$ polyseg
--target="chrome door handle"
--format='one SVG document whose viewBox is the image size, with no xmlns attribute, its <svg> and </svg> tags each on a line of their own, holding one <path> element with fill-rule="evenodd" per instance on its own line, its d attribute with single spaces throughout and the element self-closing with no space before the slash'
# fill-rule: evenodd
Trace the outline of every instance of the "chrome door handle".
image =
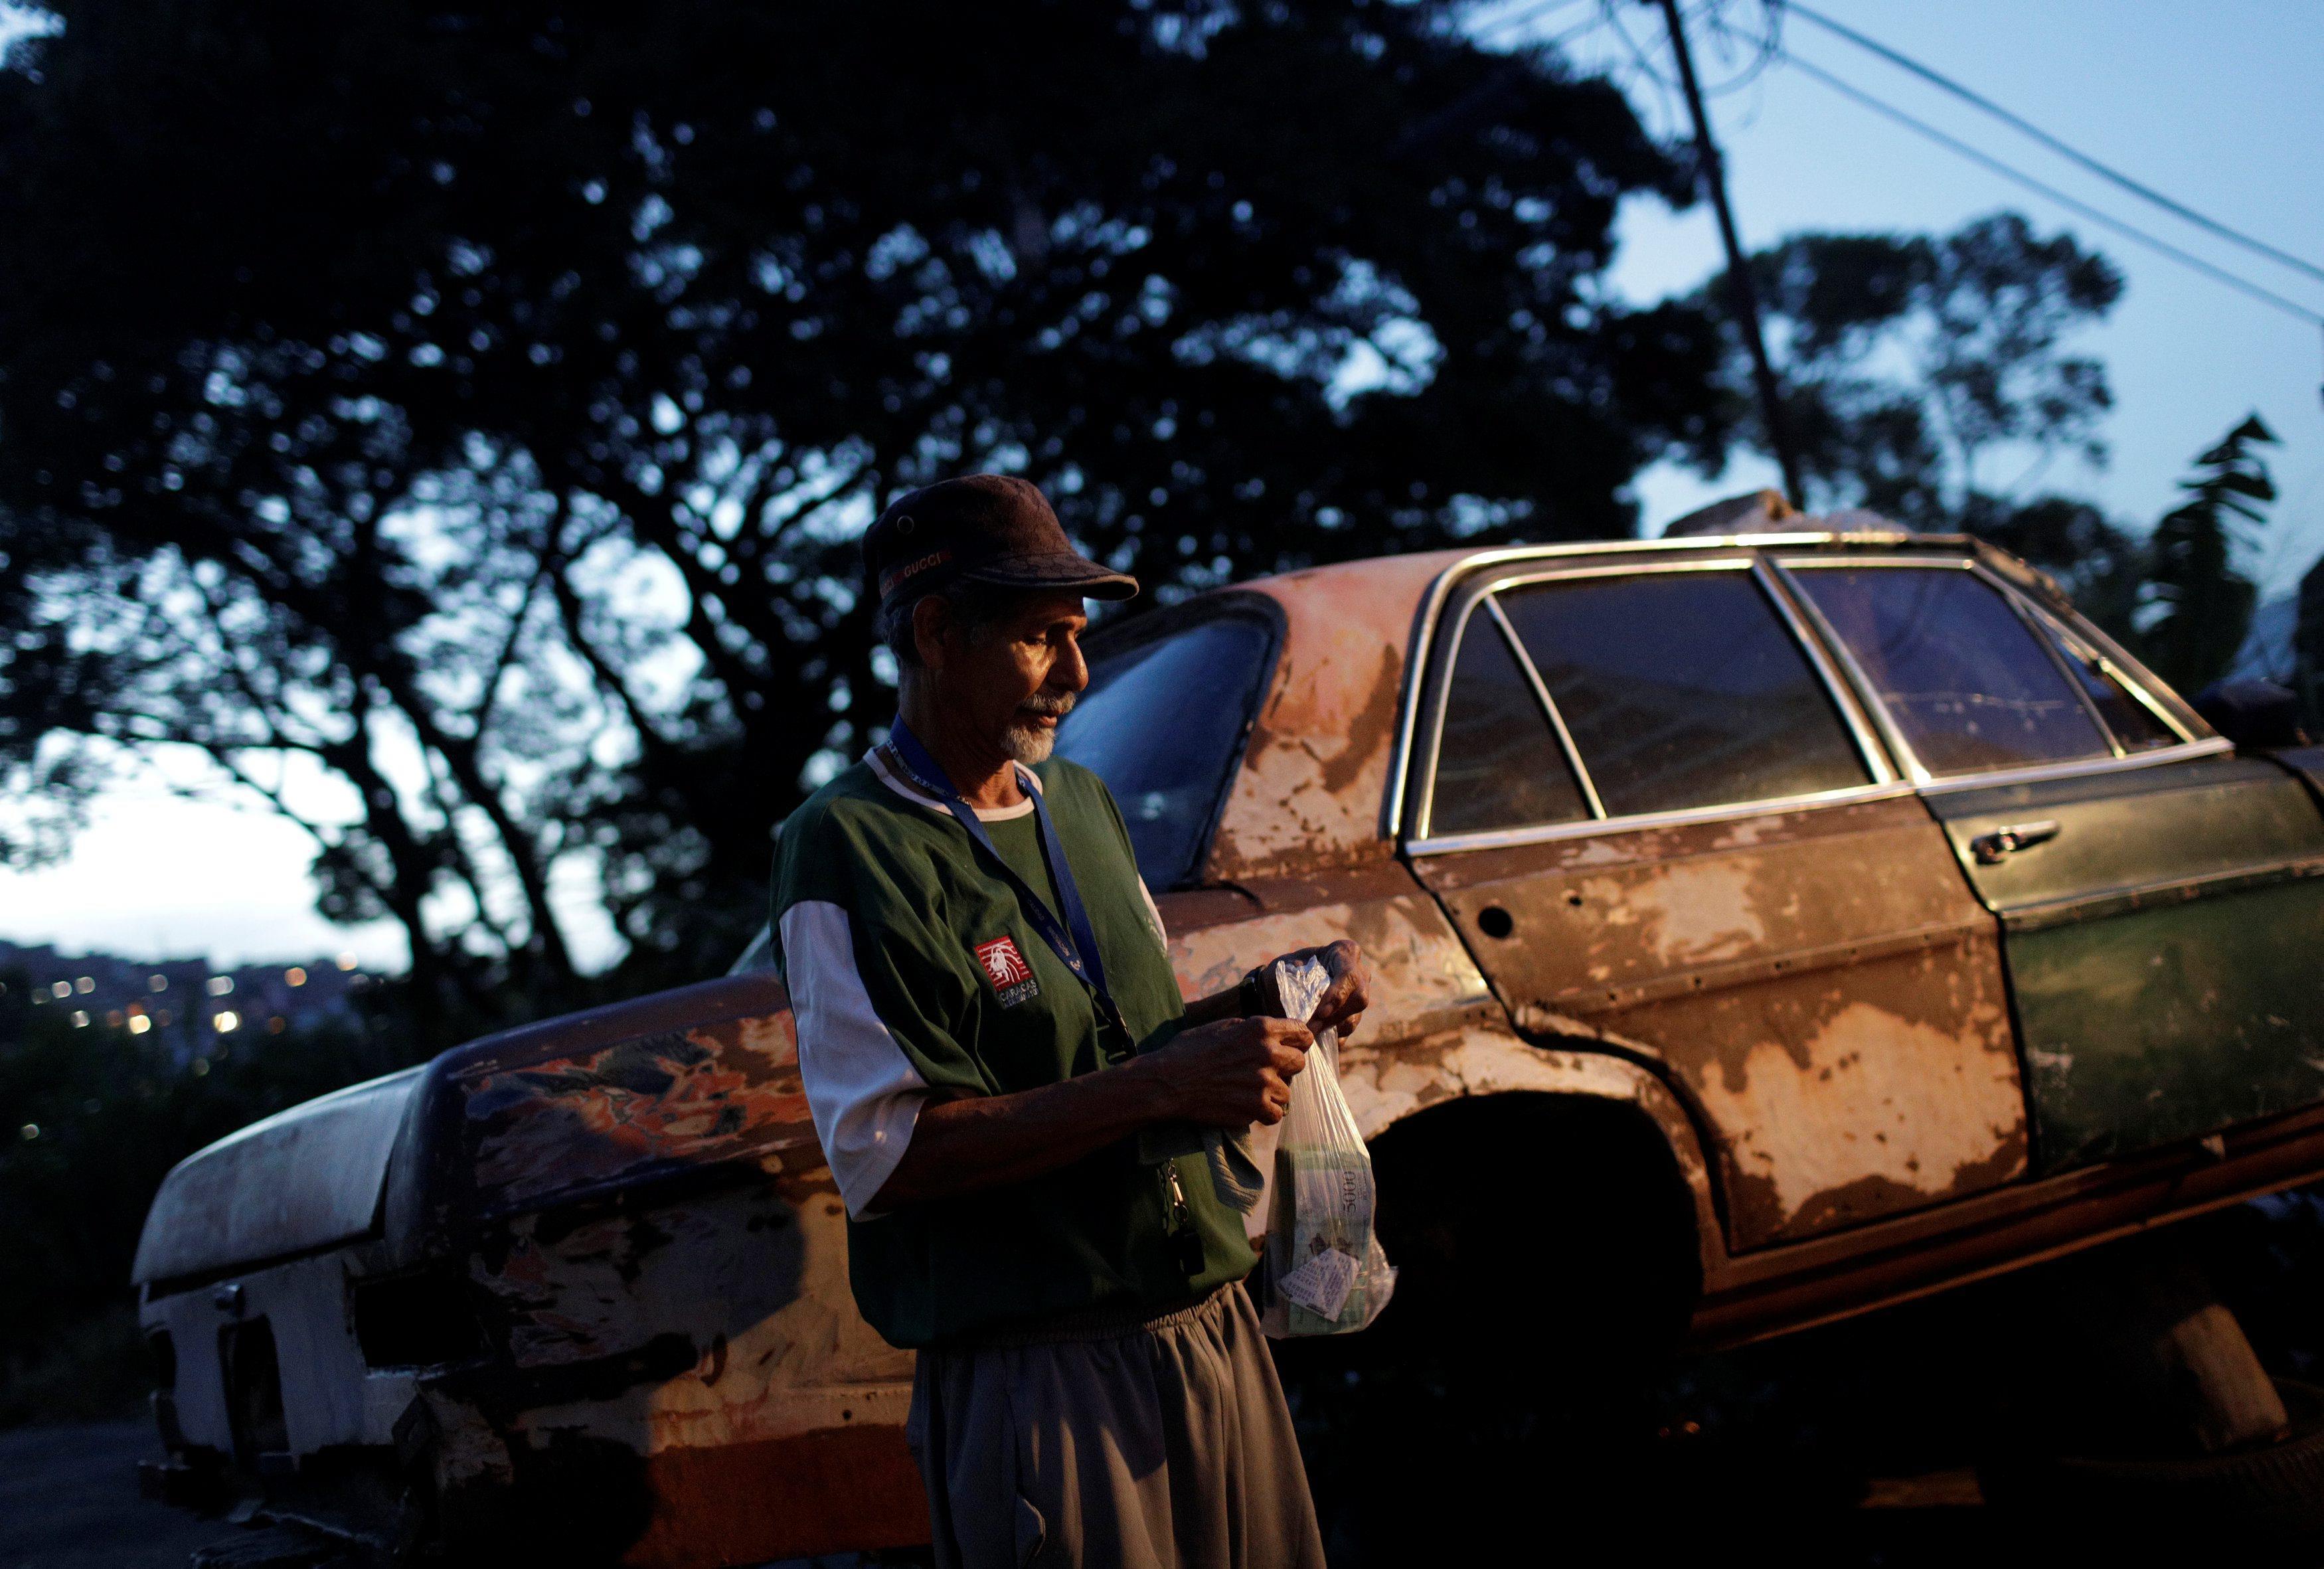
<svg viewBox="0 0 2324 1569">
<path fill-rule="evenodd" d="M 1970 839 L 1969 847 L 1978 863 L 1989 865 L 1997 863 L 2014 853 L 2053 839 L 2061 833 L 2061 824 L 2056 820 L 2046 819 L 2003 826 Z"/>
</svg>

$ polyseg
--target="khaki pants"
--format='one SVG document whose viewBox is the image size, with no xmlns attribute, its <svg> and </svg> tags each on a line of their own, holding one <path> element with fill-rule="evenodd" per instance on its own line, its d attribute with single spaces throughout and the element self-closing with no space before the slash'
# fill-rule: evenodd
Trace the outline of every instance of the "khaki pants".
<svg viewBox="0 0 2324 1569">
<path fill-rule="evenodd" d="M 1240 1284 L 1225 1287 L 1196 1305 L 1141 1320 L 1093 1316 L 919 1353 L 907 1435 L 928 1493 L 939 1569 L 1324 1569 L 1321 1542 L 1287 1409 L 1251 1304 Z"/>
</svg>

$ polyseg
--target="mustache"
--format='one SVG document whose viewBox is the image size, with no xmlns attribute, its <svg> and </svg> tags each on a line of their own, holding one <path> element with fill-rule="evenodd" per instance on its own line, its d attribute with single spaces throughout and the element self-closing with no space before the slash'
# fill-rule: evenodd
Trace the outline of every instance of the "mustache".
<svg viewBox="0 0 2324 1569">
<path fill-rule="evenodd" d="M 1064 693 L 1056 695 L 1036 694 L 1019 705 L 1019 712 L 1048 717 L 1061 718 L 1071 711 L 1075 702 L 1075 693 Z"/>
</svg>

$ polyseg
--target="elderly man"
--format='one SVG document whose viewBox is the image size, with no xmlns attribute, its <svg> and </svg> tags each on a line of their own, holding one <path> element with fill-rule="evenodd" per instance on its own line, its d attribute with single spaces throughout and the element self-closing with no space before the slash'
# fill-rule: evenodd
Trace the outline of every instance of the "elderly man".
<svg viewBox="0 0 2324 1569">
<path fill-rule="evenodd" d="M 919 1350 L 908 1435 L 927 1490 L 939 1565 L 1322 1565 L 1316 1526 L 1288 1415 L 1242 1280 L 1255 1259 L 1240 1214 L 1214 1191 L 1208 1162 L 1186 1131 L 1278 1121 L 1311 1039 L 1307 1026 L 1278 1018 L 1264 965 L 1231 991 L 1188 1003 L 1181 996 L 1118 808 L 1099 778 L 1049 753 L 1088 672 L 1079 648 L 1085 597 L 1127 598 L 1137 584 L 1079 554 L 1036 486 L 1016 478 L 978 474 L 912 492 L 884 512 L 864 538 L 865 586 L 901 670 L 900 714 L 889 742 L 819 790 L 782 829 L 773 909 L 780 964 L 794 1001 L 804 1089 L 848 1214 L 852 1286 L 862 1312 L 890 1342 Z M 1316 951 L 1334 977 L 1314 1023 L 1351 1028 L 1368 1001 L 1361 958 L 1344 941 Z"/>
</svg>

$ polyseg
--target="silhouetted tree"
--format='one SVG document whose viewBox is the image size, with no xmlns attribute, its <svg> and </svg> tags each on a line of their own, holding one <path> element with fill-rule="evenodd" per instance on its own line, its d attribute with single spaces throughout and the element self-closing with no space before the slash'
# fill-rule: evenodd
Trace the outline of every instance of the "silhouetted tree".
<svg viewBox="0 0 2324 1569">
<path fill-rule="evenodd" d="M 2197 473 L 2180 485 L 2187 499 L 2160 521 L 2148 545 L 2153 618 L 2142 630 L 2141 653 L 2158 673 L 2190 692 L 2227 673 L 2249 629 L 2256 592 L 2255 584 L 2235 568 L 2236 553 L 2252 544 L 2251 531 L 2264 521 L 2264 508 L 2276 495 L 2264 460 L 2253 448 L 2277 440 L 2255 413 L 2248 416 L 2196 460 Z"/>
<path fill-rule="evenodd" d="M 1752 259 L 1784 373 L 1787 417 L 1811 489 L 1811 506 L 1860 505 L 1920 529 L 1979 534 L 2051 572 L 2091 617 L 2190 691 L 2225 672 L 2249 626 L 2254 588 L 2233 567 L 2236 549 L 2273 491 L 2252 447 L 2273 439 L 2255 415 L 2200 457 L 2188 499 L 2144 538 L 2086 501 L 2030 488 L 2050 462 L 2064 453 L 2103 461 L 2097 425 L 2112 403 L 2101 365 L 2070 350 L 2072 334 L 2100 320 L 2121 295 L 2121 276 L 2107 261 L 2063 235 L 2043 237 L 2018 214 L 1981 217 L 1942 237 L 1814 234 L 1794 236 Z M 1764 447 L 1756 415 L 1743 398 L 1747 369 L 1731 331 L 1723 378 L 1747 439 Z M 1989 471 L 2005 455 L 2020 473 L 2003 485 Z"/>
<path fill-rule="evenodd" d="M 1716 334 L 1694 305 L 1626 309 L 1598 287 L 1617 203 L 1635 190 L 1683 200 L 1683 180 L 1609 83 L 1472 46 L 1450 0 L 1250 6 L 1157 3 L 776 6 L 693 0 L 660 5 L 71 2 L 0 95 L 0 752 L 11 794 L 91 787 L 126 754 L 189 745 L 314 829 L 322 909 L 342 919 L 392 914 L 412 938 L 414 1002 L 472 1013 L 497 996 L 532 1008 L 577 994 L 557 890 L 600 883 L 644 981 L 699 973 L 736 948 L 761 908 L 770 823 L 886 715 L 887 688 L 848 580 L 856 530 L 899 488 L 976 466 L 1027 472 L 1095 549 L 1168 593 L 1283 566 L 1456 540 L 1621 534 L 1634 521 L 1619 490 L 1645 461 L 1723 439 Z"/>
<path fill-rule="evenodd" d="M 1987 470 L 2005 450 L 2034 468 L 2063 450 L 2102 459 L 2096 423 L 2112 403 L 2100 365 L 2066 351 L 2072 332 L 2100 320 L 2121 293 L 2121 277 L 2107 261 L 2064 235 L 2039 236 L 2023 216 L 2005 212 L 1973 220 L 1946 236 L 1812 234 L 1793 236 L 1751 260 L 1784 380 L 1786 417 L 1815 507 L 1863 506 L 1921 529 L 1997 528 L 2013 512 L 2018 484 L 2002 488 Z M 1746 368 L 1731 338 L 1725 378 L 1739 401 Z M 1749 439 L 1765 447 L 1755 411 L 1738 403 Z M 2055 515 L 2030 531 L 2037 536 L 2061 524 Z"/>
</svg>

